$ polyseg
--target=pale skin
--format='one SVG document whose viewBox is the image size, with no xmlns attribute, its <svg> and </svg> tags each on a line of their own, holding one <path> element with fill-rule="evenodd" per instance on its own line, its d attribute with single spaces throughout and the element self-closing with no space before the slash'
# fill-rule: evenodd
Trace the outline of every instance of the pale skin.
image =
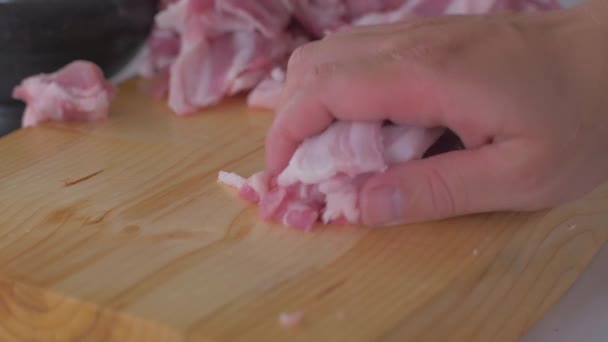
<svg viewBox="0 0 608 342">
<path fill-rule="evenodd" d="M 359 204 L 363 222 L 372 227 L 434 220 L 476 213 L 500 211 L 530 211 L 553 207 L 583 196 L 608 180 L 608 1 L 592 0 L 576 8 L 546 13 L 447 17 L 414 20 L 398 24 L 356 28 L 301 47 L 290 57 L 286 86 L 266 142 L 266 161 L 269 172 L 276 175 L 285 167 L 296 148 L 303 140 L 324 130 L 335 120 L 390 120 L 396 123 L 430 127 L 448 127 L 461 138 L 466 148 L 406 163 L 371 178 L 361 190 Z"/>
</svg>

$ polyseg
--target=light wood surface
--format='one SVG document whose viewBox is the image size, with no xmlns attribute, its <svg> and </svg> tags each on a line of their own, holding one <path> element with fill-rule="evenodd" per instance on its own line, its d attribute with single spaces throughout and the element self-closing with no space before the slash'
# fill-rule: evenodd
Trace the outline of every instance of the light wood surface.
<svg viewBox="0 0 608 342">
<path fill-rule="evenodd" d="M 12 134 L 0 140 L 0 335 L 2 341 L 402 341 L 514 341 L 539 318 L 568 290 L 608 237 L 608 187 L 603 187 L 584 199 L 550 211 L 528 214 L 491 214 L 388 229 L 330 226 L 307 233 L 257 221 L 257 209 L 238 199 L 235 192 L 215 182 L 220 168 L 246 175 L 263 168 L 263 137 L 272 117 L 269 113 L 248 111 L 242 99 L 234 99 L 194 117 L 176 118 L 162 103 L 148 99 L 148 83 L 131 80 L 122 86 L 109 120 L 95 123 L 51 123 Z M 301 311 L 304 316 L 300 325 L 289 329 L 278 324 L 279 313 Z"/>
</svg>

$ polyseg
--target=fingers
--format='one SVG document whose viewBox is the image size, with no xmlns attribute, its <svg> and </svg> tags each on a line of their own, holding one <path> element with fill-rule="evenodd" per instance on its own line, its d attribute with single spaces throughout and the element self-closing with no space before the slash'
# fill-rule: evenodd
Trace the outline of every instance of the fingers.
<svg viewBox="0 0 608 342">
<path fill-rule="evenodd" d="M 366 183 L 360 194 L 360 207 L 363 223 L 372 226 L 380 226 L 433 220 L 468 214 L 511 209 L 521 203 L 525 203 L 526 190 L 521 191 L 513 176 L 518 170 L 513 170 L 514 166 L 498 161 L 496 156 L 505 156 L 497 151 L 494 146 L 487 146 L 480 149 L 449 152 L 426 159 L 412 161 L 373 177 Z"/>
<path fill-rule="evenodd" d="M 327 37 L 321 40 L 308 43 L 296 49 L 289 58 L 285 85 L 277 108 L 282 107 L 300 88 L 312 70 L 318 66 L 333 63 L 338 63 L 346 61 L 353 58 L 372 55 L 379 50 L 381 46 L 387 44 L 388 32 L 373 30 L 371 27 L 369 30 L 358 32 L 353 32 L 336 37 Z M 382 30 L 388 30 L 389 28 L 383 26 Z"/>
<path fill-rule="evenodd" d="M 313 77 L 280 108 L 267 136 L 266 145 L 267 166 L 270 173 L 276 174 L 284 168 L 300 143 L 305 139 L 321 132 L 330 125 L 333 120 L 381 120 L 388 119 L 398 123 L 404 123 L 427 127 L 442 126 L 441 109 L 434 80 L 425 76 L 422 70 L 416 70 L 414 66 L 410 68 L 383 62 L 384 56 L 378 56 L 371 60 L 364 60 L 334 64 L 327 64 L 317 67 Z"/>
</svg>

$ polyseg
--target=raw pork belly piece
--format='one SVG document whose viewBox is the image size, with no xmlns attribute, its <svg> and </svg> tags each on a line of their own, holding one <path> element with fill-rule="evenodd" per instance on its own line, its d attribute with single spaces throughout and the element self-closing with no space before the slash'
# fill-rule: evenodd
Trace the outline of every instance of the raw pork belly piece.
<svg viewBox="0 0 608 342">
<path fill-rule="evenodd" d="M 274 64 L 286 59 L 298 40 L 286 30 L 290 16 L 287 6 L 282 0 L 268 1 L 226 0 L 180 0 L 171 4 L 156 17 L 156 32 L 170 32 L 179 38 L 179 48 L 167 72 L 169 100 L 169 106 L 178 114 L 183 115 L 192 113 L 202 108 L 214 105 L 227 96 L 251 89 L 267 76 Z M 155 70 L 163 71 L 157 60 L 165 61 L 170 59 L 162 59 L 164 49 L 155 51 L 151 45 L 149 59 L 140 71 L 145 75 Z"/>
<path fill-rule="evenodd" d="M 353 21 L 362 16 L 373 13 L 383 13 L 394 10 L 407 3 L 420 3 L 420 0 L 315 0 L 292 0 L 293 5 L 292 7 L 293 15 L 300 23 L 305 28 L 316 38 L 320 38 L 324 36 L 329 32 L 335 31 L 344 26 L 350 25 Z M 425 0 L 422 2 L 435 1 L 437 0 Z"/>
<path fill-rule="evenodd" d="M 29 77 L 22 81 L 13 91 L 13 97 L 26 102 L 27 106 L 23 116 L 22 127 L 33 126 L 41 122 L 50 120 L 63 121 L 79 120 L 86 121 L 105 119 L 108 115 L 110 103 L 116 92 L 115 86 L 105 79 L 102 70 L 96 65 L 90 62 L 77 60 L 69 64 L 52 74 L 41 74 Z"/>
<path fill-rule="evenodd" d="M 182 51 L 170 69 L 169 94 L 169 106 L 178 114 L 189 114 L 194 112 L 198 109 L 216 104 L 224 98 L 252 88 L 265 77 L 267 72 L 272 66 L 273 60 L 286 55 L 289 37 L 285 36 L 278 37 L 273 41 L 253 31 L 240 31 L 235 33 L 231 33 L 209 40 L 200 37 L 192 41 L 186 39 L 182 40 Z"/>
<path fill-rule="evenodd" d="M 421 158 L 442 133 L 444 129 L 429 129 L 406 126 L 383 125 L 379 122 L 362 122 L 340 121 L 335 123 L 319 135 L 310 138 L 303 142 L 294 154 L 285 170 L 272 180 L 262 171 L 246 179 L 232 173 L 220 172 L 218 181 L 238 189 L 241 197 L 247 200 L 259 204 L 260 218 L 279 222 L 287 226 L 308 230 L 319 220 L 325 223 L 359 223 L 358 194 L 361 187 L 371 175 L 385 171 L 390 166 Z"/>
</svg>

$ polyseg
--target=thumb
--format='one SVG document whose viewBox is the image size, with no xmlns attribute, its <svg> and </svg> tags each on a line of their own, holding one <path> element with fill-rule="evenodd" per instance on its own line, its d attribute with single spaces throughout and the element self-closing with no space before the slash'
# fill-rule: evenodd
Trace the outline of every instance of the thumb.
<svg viewBox="0 0 608 342">
<path fill-rule="evenodd" d="M 477 150 L 461 150 L 438 155 L 425 159 L 407 162 L 369 179 L 361 190 L 359 202 L 363 223 L 372 226 L 381 226 L 441 219 L 454 216 L 506 209 L 515 198 L 507 196 L 515 191 L 507 179 L 513 179 L 512 163 L 500 162 L 493 147 L 487 146 Z"/>
</svg>

